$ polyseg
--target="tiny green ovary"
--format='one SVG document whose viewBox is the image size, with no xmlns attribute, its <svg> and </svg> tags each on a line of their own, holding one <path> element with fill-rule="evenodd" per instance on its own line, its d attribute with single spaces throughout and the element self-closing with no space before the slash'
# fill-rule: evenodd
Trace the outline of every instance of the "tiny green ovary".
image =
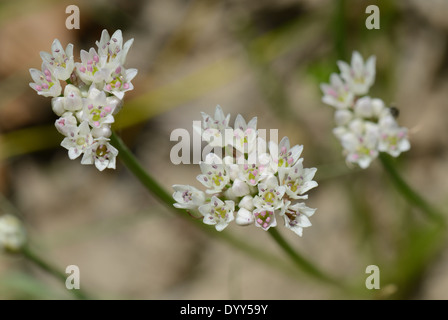
<svg viewBox="0 0 448 320">
<path fill-rule="evenodd" d="M 369 155 L 370 153 L 370 149 L 369 149 L 366 147 L 364 146 L 360 146 L 362 147 L 359 147 L 357 151 L 358 151 L 358 153 L 365 155 Z"/>
<path fill-rule="evenodd" d="M 82 137 L 78 137 L 80 138 L 77 138 L 76 143 L 78 146 L 81 146 L 86 144 L 86 139 Z"/>
<path fill-rule="evenodd" d="M 387 138 L 388 143 L 393 146 L 397 145 L 398 141 L 397 137 L 393 136 L 391 136 Z"/>
<path fill-rule="evenodd" d="M 220 208 L 216 208 L 215 211 L 215 215 L 219 218 L 224 219 L 226 216 L 226 210 L 222 207 Z"/>
<path fill-rule="evenodd" d="M 273 203 L 273 202 L 275 198 L 275 196 L 273 192 L 270 192 L 266 193 L 264 197 L 265 201 L 269 203 Z"/>
<path fill-rule="evenodd" d="M 90 112 L 92 116 L 92 120 L 95 121 L 99 121 L 101 118 L 100 112 L 101 113 L 100 109 L 96 108 L 94 109 Z"/>
<path fill-rule="evenodd" d="M 216 186 L 220 186 L 222 184 L 220 183 L 224 181 L 224 180 L 222 176 L 215 175 L 212 179 L 213 182 Z"/>
<path fill-rule="evenodd" d="M 297 180 L 293 183 L 288 183 L 287 185 L 291 191 L 295 193 L 297 191 L 298 187 L 298 185 Z"/>
</svg>

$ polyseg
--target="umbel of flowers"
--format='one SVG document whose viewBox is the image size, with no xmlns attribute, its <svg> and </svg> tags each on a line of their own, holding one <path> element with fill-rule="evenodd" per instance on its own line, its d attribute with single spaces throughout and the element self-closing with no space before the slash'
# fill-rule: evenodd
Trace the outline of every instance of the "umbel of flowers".
<svg viewBox="0 0 448 320">
<path fill-rule="evenodd" d="M 313 179 L 317 168 L 303 168 L 303 158 L 300 158 L 303 149 L 301 145 L 290 146 L 290 141 L 286 136 L 278 143 L 271 141 L 267 143 L 257 129 L 257 117 L 247 123 L 241 115 L 237 116 L 233 127 L 229 126 L 230 114 L 225 116 L 220 106 L 217 106 L 214 117 L 202 112 L 202 127 L 194 127 L 214 151 L 208 154 L 200 165 L 201 174 L 197 175 L 197 179 L 205 188 L 205 192 L 189 185 L 173 185 L 174 192 L 175 207 L 186 209 L 201 216 L 205 224 L 214 225 L 217 231 L 221 231 L 234 221 L 237 225 L 242 226 L 254 225 L 264 230 L 277 226 L 279 216 L 283 219 L 285 227 L 302 236 L 303 228 L 311 226 L 309 217 L 313 215 L 316 209 L 308 208 L 303 201 L 308 198 L 307 192 L 318 185 Z"/>
<path fill-rule="evenodd" d="M 57 38 L 52 42 L 51 53 L 41 52 L 42 63 L 41 70 L 29 69 L 33 82 L 29 85 L 40 95 L 51 98 L 52 109 L 59 118 L 55 122 L 55 127 L 65 137 L 60 145 L 68 150 L 68 157 L 73 160 L 81 156 L 81 164 L 93 164 L 101 171 L 107 168 L 115 168 L 116 158 L 118 152 L 109 142 L 109 138 L 112 134 L 111 125 L 114 121 L 114 115 L 121 109 L 125 92 L 133 89 L 132 80 L 137 74 L 137 69 L 126 69 L 124 65 L 128 51 L 133 43 L 133 39 L 129 40 L 123 44 L 122 32 L 118 30 L 110 36 L 107 30 L 103 30 L 100 41 L 96 41 L 97 49 L 91 47 L 89 51 L 81 50 L 80 55 L 81 62 L 74 62 L 73 45 L 69 43 L 65 50 Z"/>
<path fill-rule="evenodd" d="M 335 114 L 336 129 L 332 130 L 341 143 L 348 163 L 356 163 L 363 169 L 369 167 L 370 163 L 378 156 L 380 152 L 385 152 L 396 158 L 401 153 L 410 150 L 407 128 L 399 126 L 396 120 L 393 108 L 387 107 L 381 99 L 371 97 L 367 95 L 375 80 L 375 57 L 371 56 L 365 63 L 359 52 L 354 51 L 352 55 L 351 64 L 338 60 L 338 66 L 341 74 L 331 73 L 329 84 L 320 84 L 324 95 L 322 101 L 336 109 Z"/>
</svg>

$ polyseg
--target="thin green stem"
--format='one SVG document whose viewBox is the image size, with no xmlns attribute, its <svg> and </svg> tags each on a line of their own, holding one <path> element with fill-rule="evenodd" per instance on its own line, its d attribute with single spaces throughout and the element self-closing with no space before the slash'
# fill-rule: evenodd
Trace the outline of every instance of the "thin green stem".
<svg viewBox="0 0 448 320">
<path fill-rule="evenodd" d="M 381 152 L 379 157 L 383 166 L 385 170 L 388 174 L 394 184 L 405 199 L 423 211 L 431 219 L 437 223 L 444 226 L 445 224 L 445 219 L 443 214 L 433 207 L 418 193 L 410 187 L 397 171 L 394 163 L 392 157 Z"/>
<path fill-rule="evenodd" d="M 342 60 L 346 58 L 346 28 L 345 5 L 345 0 L 337 0 L 335 3 L 336 8 L 335 9 L 335 14 L 333 20 L 333 26 L 332 24 L 333 30 L 334 48 L 337 55 L 338 59 Z"/>
<path fill-rule="evenodd" d="M 111 137 L 111 142 L 118 150 L 122 161 L 127 167 L 140 181 L 143 185 L 165 204 L 171 208 L 174 203 L 174 200 L 170 194 L 154 179 L 149 175 L 132 153 L 125 144 L 120 137 L 119 138 L 114 132 Z"/>
<path fill-rule="evenodd" d="M 281 234 L 280 234 L 276 228 L 271 228 L 267 231 L 277 243 L 293 261 L 297 267 L 307 274 L 320 281 L 328 284 L 336 286 L 344 289 L 345 285 L 328 275 L 322 271 L 310 261 L 305 258 L 298 253 L 295 249 L 291 247 Z"/>
<path fill-rule="evenodd" d="M 55 267 L 46 261 L 37 254 L 31 250 L 28 246 L 23 248 L 21 252 L 23 256 L 43 270 L 60 280 L 65 284 L 67 277 L 67 275 L 63 273 Z M 90 299 L 86 293 L 80 289 L 73 289 L 69 290 L 77 299 L 86 300 Z"/>
</svg>

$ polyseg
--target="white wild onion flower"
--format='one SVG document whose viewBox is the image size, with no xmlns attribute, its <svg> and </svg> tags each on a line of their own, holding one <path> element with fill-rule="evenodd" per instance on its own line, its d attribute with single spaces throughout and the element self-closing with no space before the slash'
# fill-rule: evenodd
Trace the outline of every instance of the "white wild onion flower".
<svg viewBox="0 0 448 320">
<path fill-rule="evenodd" d="M 52 97 L 51 105 L 54 112 L 60 118 L 55 121 L 55 127 L 65 137 L 60 145 L 68 150 L 69 159 L 75 159 L 82 155 L 81 164 L 94 164 L 98 170 L 102 171 L 106 168 L 115 168 L 116 158 L 118 151 L 107 142 L 112 133 L 111 124 L 115 121 L 114 116 L 122 108 L 124 93 L 133 89 L 132 80 L 137 75 L 137 69 L 125 69 L 126 56 L 133 42 L 133 39 L 126 41 L 123 45 L 123 38 L 120 30 L 115 31 L 111 37 L 107 30 L 103 30 L 100 41 L 96 42 L 98 49 L 92 48 L 88 51 L 81 50 L 80 55 L 81 62 L 75 62 L 73 55 L 73 45 L 69 44 L 64 50 L 59 40 L 55 39 L 51 47 L 51 53 L 45 52 L 40 53 L 43 62 L 41 70 L 29 69 L 33 82 L 29 84 L 38 94 L 47 97 Z M 61 86 L 61 81 L 65 82 Z"/>
<path fill-rule="evenodd" d="M 330 84 L 321 84 L 323 95 L 322 101 L 327 104 L 336 108 L 334 119 L 336 124 L 333 132 L 340 142 L 343 148 L 347 163 L 355 163 L 364 169 L 370 166 L 371 162 L 378 157 L 379 152 L 385 152 L 396 158 L 402 153 L 409 150 L 408 129 L 398 125 L 391 108 L 387 107 L 381 99 L 371 97 L 366 95 L 373 84 L 375 79 L 375 57 L 371 56 L 365 63 L 361 55 L 355 51 L 352 56 L 351 65 L 339 60 L 338 64 L 341 75 L 334 74 L 330 75 Z"/>
<path fill-rule="evenodd" d="M 269 144 L 260 136 L 257 126 L 257 117 L 247 123 L 241 115 L 237 115 L 234 128 L 229 126 L 230 114 L 226 116 L 218 104 L 214 118 L 203 112 L 202 128 L 194 128 L 210 146 L 214 147 L 214 152 L 208 154 L 200 165 L 201 174 L 196 178 L 206 189 L 202 191 L 188 185 L 174 185 L 173 199 L 177 202 L 173 205 L 177 208 L 186 209 L 190 212 L 201 215 L 205 224 L 214 225 L 217 231 L 222 231 L 233 221 L 240 226 L 254 225 L 264 230 L 277 226 L 277 216 L 284 217 L 286 226 L 298 235 L 302 236 L 302 229 L 311 225 L 308 218 L 314 213 L 315 209 L 308 208 L 303 201 L 308 198 L 306 192 L 318 185 L 312 180 L 316 172 L 315 168 L 303 168 L 303 158 L 299 158 L 304 147 L 299 145 L 291 147 L 289 139 L 285 136 L 279 144 L 271 140 Z"/>
<path fill-rule="evenodd" d="M 16 217 L 10 214 L 5 214 L 0 217 L 0 250 L 11 252 L 17 252 L 22 249 L 26 242 L 26 233 L 21 221 Z"/>
</svg>

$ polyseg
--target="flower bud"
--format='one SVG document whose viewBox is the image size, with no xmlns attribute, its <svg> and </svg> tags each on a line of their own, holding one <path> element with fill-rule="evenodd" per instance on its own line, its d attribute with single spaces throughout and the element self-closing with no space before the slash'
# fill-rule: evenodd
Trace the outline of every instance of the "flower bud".
<svg viewBox="0 0 448 320">
<path fill-rule="evenodd" d="M 62 116 L 66 110 L 65 111 L 64 104 L 64 98 L 62 97 L 55 97 L 57 98 L 52 98 L 51 103 L 53 112 L 57 115 L 60 116 Z"/>
<path fill-rule="evenodd" d="M 254 217 L 251 211 L 248 210 L 244 208 L 242 208 L 237 212 L 235 221 L 236 223 L 237 224 L 241 226 L 246 226 L 252 224 L 254 221 Z"/>
<path fill-rule="evenodd" d="M 26 241 L 25 231 L 22 224 L 20 220 L 14 216 L 10 214 L 6 214 L 0 217 L 0 249 L 10 252 L 16 252 L 20 251 L 23 247 Z"/>
<path fill-rule="evenodd" d="M 238 206 L 241 208 L 248 209 L 246 210 L 252 211 L 254 209 L 253 198 L 252 196 L 246 195 L 240 202 Z"/>
<path fill-rule="evenodd" d="M 101 137 L 105 138 L 109 138 L 110 137 L 112 133 L 111 129 L 109 125 L 103 125 L 103 126 L 96 128 L 97 127 L 92 128 L 91 132 L 93 136 L 93 137 L 97 138 L 101 138 Z"/>
<path fill-rule="evenodd" d="M 240 197 L 244 196 L 249 194 L 249 187 L 246 183 L 239 179 L 237 179 L 233 182 L 232 189 L 232 190 L 235 196 Z"/>
</svg>

